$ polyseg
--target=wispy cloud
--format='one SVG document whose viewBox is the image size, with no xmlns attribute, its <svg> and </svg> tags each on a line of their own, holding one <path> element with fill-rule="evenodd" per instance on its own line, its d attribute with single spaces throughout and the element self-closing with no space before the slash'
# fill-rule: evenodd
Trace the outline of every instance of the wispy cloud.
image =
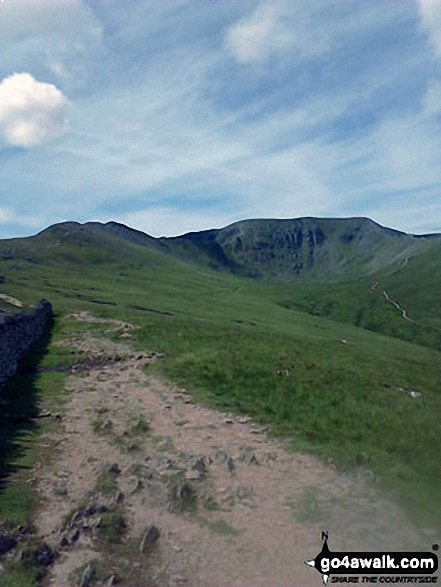
<svg viewBox="0 0 441 587">
<path fill-rule="evenodd" d="M 441 81 L 434 79 L 429 82 L 426 93 L 423 98 L 423 111 L 427 116 L 437 115 L 441 114 Z"/>
<path fill-rule="evenodd" d="M 392 226 L 410 228 L 414 208 L 419 206 L 418 227 L 429 221 L 437 185 L 441 182 L 439 107 L 441 90 L 434 71 L 434 52 L 421 31 L 421 15 L 415 0 L 367 2 L 278 0 L 273 2 L 197 3 L 187 0 L 161 4 L 153 0 L 132 0 L 128 3 L 69 0 L 33 2 L 45 9 L 35 21 L 0 43 L 6 79 L 15 71 L 28 71 L 35 83 L 49 83 L 69 98 L 70 132 L 35 149 L 5 149 L 0 155 L 0 205 L 51 222 L 66 219 L 117 218 L 153 234 L 171 234 L 225 224 L 244 217 L 369 214 L 382 221 L 388 211 Z M 13 30 L 19 31 L 18 12 L 10 15 Z M 61 6 L 73 31 L 64 28 Z M 32 0 L 16 0 L 23 10 Z M 392 209 L 401 210 L 393 223 Z"/>
<path fill-rule="evenodd" d="M 93 78 L 95 58 L 103 56 L 102 39 L 102 27 L 84 0 L 4 0 L 0 4 L 0 51 L 2 55 L 2 71 L 9 70 L 11 74 L 16 71 L 29 71 L 35 76 L 51 77 L 50 81 L 56 81 L 66 90 L 81 90 Z"/>
<path fill-rule="evenodd" d="M 328 50 L 328 35 L 323 29 L 315 23 L 312 14 L 314 10 L 313 6 L 300 6 L 298 2 L 288 2 L 284 0 L 276 0 L 271 3 L 261 1 L 253 12 L 232 25 L 227 32 L 225 40 L 225 46 L 239 63 L 246 63 L 262 62 L 272 56 L 289 51 L 297 53 L 303 58 L 320 54 Z"/>
<path fill-rule="evenodd" d="M 437 55 L 441 58 L 441 0 L 418 0 L 419 10 L 421 21 L 421 25 L 428 35 L 431 43 Z"/>
</svg>

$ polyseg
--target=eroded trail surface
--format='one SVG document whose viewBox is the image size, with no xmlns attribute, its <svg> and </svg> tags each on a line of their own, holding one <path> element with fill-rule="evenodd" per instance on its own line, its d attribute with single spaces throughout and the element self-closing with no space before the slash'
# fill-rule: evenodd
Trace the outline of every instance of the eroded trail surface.
<svg viewBox="0 0 441 587">
<path fill-rule="evenodd" d="M 246 417 L 233 416 L 196 404 L 187 391 L 169 386 L 156 377 L 145 375 L 144 364 L 163 358 L 155 353 L 134 354 L 130 346 L 130 324 L 102 322 L 103 331 L 110 326 L 124 335 L 119 344 L 91 334 L 77 335 L 67 342 L 78 353 L 88 359 L 68 378 L 66 392 L 69 396 L 59 429 L 51 440 L 59 446 L 49 465 L 43 463 L 34 475 L 42 506 L 36 521 L 39 532 L 59 553 L 47 581 L 53 587 L 105 585 L 147 586 L 232 587 L 315 587 L 322 582 L 317 572 L 303 563 L 319 553 L 321 530 L 329 530 L 332 549 L 401 550 L 418 543 L 418 532 L 395 504 L 385 501 L 366 479 L 371 472 L 363 470 L 359 477 L 345 476 L 312 456 L 291 453 L 282 442 L 273 439 Z M 91 315 L 79 314 L 77 319 L 94 321 Z"/>
</svg>

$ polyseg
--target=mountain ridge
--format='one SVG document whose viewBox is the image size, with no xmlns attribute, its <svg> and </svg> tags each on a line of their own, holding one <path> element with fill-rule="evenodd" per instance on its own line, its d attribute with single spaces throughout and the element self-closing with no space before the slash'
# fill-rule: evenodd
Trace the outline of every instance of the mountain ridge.
<svg viewBox="0 0 441 587">
<path fill-rule="evenodd" d="M 344 278 L 371 275 L 384 270 L 396 270 L 409 259 L 435 249 L 441 242 L 441 234 L 414 235 L 383 226 L 366 217 L 334 218 L 303 217 L 291 219 L 252 219 L 235 222 L 223 228 L 189 232 L 178 236 L 156 238 L 118 222 L 65 222 L 52 225 L 33 236 L 16 239 L 0 240 L 0 255 L 8 247 L 15 250 L 26 249 L 26 243 L 32 243 L 31 251 L 27 253 L 35 258 L 56 247 L 61 255 L 63 246 L 81 248 L 90 247 L 101 249 L 103 260 L 116 260 L 122 257 L 130 258 L 135 253 L 130 247 L 142 247 L 215 269 L 253 278 L 266 279 L 285 282 L 298 281 L 330 281 Z"/>
</svg>

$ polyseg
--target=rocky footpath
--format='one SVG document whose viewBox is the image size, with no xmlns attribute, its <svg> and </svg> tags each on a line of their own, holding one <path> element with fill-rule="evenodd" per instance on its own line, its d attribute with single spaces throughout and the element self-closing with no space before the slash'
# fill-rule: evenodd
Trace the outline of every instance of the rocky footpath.
<svg viewBox="0 0 441 587">
<path fill-rule="evenodd" d="M 33 520 L 40 542 L 29 551 L 33 564 L 44 559 L 45 587 L 224 587 L 286 587 L 296 585 L 315 587 L 321 578 L 303 563 L 319 552 L 322 530 L 329 530 L 334 550 L 407 550 L 421 541 L 417 530 L 396 505 L 387 500 L 360 474 L 344 475 L 334 467 L 314 457 L 287 450 L 286 443 L 268 436 L 268 431 L 245 415 L 223 413 L 198 402 L 188 390 L 174 387 L 149 372 L 150 366 L 166 357 L 153 351 L 135 353 L 129 342 L 135 327 L 122 322 L 99 320 L 87 313 L 76 313 L 70 319 L 93 322 L 92 332 L 66 332 L 66 343 L 76 359 L 64 389 L 65 405 L 60 420 L 44 441 L 56 449 L 50 461 L 42 461 L 34 468 L 30 482 L 36 489 L 39 508 Z M 23 539 L 19 529 L 4 530 L 4 550 L 0 563 L 11 569 L 20 564 Z"/>
</svg>

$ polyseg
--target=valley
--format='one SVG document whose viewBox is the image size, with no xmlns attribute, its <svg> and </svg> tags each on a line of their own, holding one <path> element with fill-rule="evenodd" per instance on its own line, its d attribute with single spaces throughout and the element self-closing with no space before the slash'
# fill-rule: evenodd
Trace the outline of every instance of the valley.
<svg viewBox="0 0 441 587">
<path fill-rule="evenodd" d="M 247 225 L 173 239 L 155 239 L 121 225 L 64 223 L 31 238 L 0 241 L 0 272 L 4 294 L 28 306 L 40 298 L 50 299 L 55 311 L 54 325 L 44 346 L 34 351 L 35 371 L 18 372 L 3 395 L 9 411 L 25 409 L 16 405 L 18 395 L 52 417 L 37 419 L 31 415 L 29 429 L 5 423 L 0 494 L 0 518 L 34 526 L 47 542 L 57 546 L 65 531 L 79 529 L 81 538 L 65 549 L 44 581 L 53 587 L 76 585 L 91 560 L 96 560 L 96 585 L 107 584 L 117 567 L 125 568 L 124 584 L 138 587 L 140 573 L 128 572 L 131 564 L 139 563 L 153 585 L 198 584 L 196 578 L 220 577 L 226 568 L 230 582 L 285 585 L 297 568 L 299 582 L 314 586 L 320 578 L 302 562 L 316 551 L 323 524 L 341 548 L 357 542 L 369 550 L 379 538 L 398 549 L 434 542 L 441 526 L 439 457 L 441 401 L 440 393 L 439 236 L 419 238 L 378 229 L 357 219 L 331 222 L 332 229 L 302 225 L 316 231 L 312 266 L 299 252 L 298 220 L 288 229 L 297 236 L 287 258 L 277 258 L 278 247 L 255 247 L 246 257 Z M 65 525 L 70 510 L 82 510 L 92 498 L 124 517 L 126 527 L 116 545 L 97 529 Z M 198 498 L 186 511 L 169 511 L 170 491 L 186 479 Z M 151 524 L 162 531 L 145 560 L 140 555 L 140 542 Z M 10 585 L 32 586 L 32 573 L 19 567 Z M 281 532 L 276 555 L 264 530 L 272 521 Z M 115 557 L 115 567 L 103 569 L 100 557 L 104 551 Z M 326 263 L 319 246 L 326 246 L 333 263 L 317 276 Z M 205 459 L 200 476 L 192 468 L 192 457 Z M 286 272 L 295 252 L 301 271 Z M 231 244 L 241 230 L 241 252 L 234 252 Z M 254 243 L 263 238 L 255 224 L 250 232 Z M 291 539 L 303 565 L 291 560 Z M 127 500 L 114 511 L 117 491 Z M 275 568 L 265 557 L 281 557 Z M 91 523 L 80 512 L 77 523 Z M 116 462 L 119 473 L 105 471 Z M 227 468 L 231 456 L 235 469 Z M 200 560 L 211 561 L 206 569 Z"/>
</svg>

